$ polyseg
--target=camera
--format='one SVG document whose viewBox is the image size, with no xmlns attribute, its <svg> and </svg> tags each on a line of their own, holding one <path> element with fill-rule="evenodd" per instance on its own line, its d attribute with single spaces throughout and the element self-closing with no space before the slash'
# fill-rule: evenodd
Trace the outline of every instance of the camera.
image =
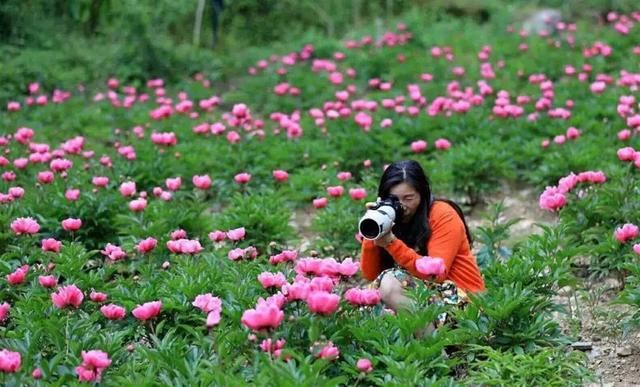
<svg viewBox="0 0 640 387">
<path fill-rule="evenodd" d="M 359 233 L 366 239 L 375 240 L 388 233 L 391 229 L 394 222 L 400 221 L 403 213 L 403 208 L 398 198 L 394 196 L 389 197 L 377 202 L 375 207 L 370 208 L 360 220 L 359 223 Z"/>
</svg>

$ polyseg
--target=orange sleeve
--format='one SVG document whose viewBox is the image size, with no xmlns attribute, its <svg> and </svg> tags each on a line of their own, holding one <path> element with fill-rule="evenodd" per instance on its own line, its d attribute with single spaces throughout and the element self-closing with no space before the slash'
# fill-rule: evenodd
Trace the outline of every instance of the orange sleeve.
<svg viewBox="0 0 640 387">
<path fill-rule="evenodd" d="M 445 266 L 445 273 L 437 279 L 441 281 L 447 278 L 451 267 L 458 251 L 466 235 L 464 225 L 454 209 L 448 210 L 450 206 L 438 205 L 434 205 L 430 215 L 431 236 L 427 245 L 429 256 L 443 258 Z M 408 247 L 403 241 L 396 239 L 385 248 L 389 252 L 396 262 L 415 276 L 425 279 L 431 277 L 418 272 L 415 267 L 415 261 L 423 257 L 414 250 Z"/>
<path fill-rule="evenodd" d="M 369 279 L 367 280 L 372 281 L 382 272 L 382 268 L 380 252 L 380 248 L 371 240 L 363 239 L 361 250 L 361 262 L 360 260 L 362 274 L 364 278 Z"/>
</svg>

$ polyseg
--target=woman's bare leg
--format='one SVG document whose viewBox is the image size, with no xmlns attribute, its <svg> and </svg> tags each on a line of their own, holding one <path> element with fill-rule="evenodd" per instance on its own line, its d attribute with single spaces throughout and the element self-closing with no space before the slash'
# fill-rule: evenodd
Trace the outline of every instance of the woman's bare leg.
<svg viewBox="0 0 640 387">
<path fill-rule="evenodd" d="M 402 309 L 407 311 L 414 302 L 404 294 L 405 290 L 399 280 L 391 273 L 386 273 L 381 280 L 379 289 L 382 301 L 389 307 L 395 311 Z M 432 334 L 436 329 L 434 324 L 430 322 L 423 328 L 414 333 L 415 338 L 420 338 Z"/>
<path fill-rule="evenodd" d="M 391 273 L 385 274 L 381 280 L 379 289 L 382 301 L 388 306 L 395 311 L 402 309 L 407 310 L 412 304 L 412 300 L 408 297 L 404 295 L 404 289 L 400 281 Z"/>
</svg>

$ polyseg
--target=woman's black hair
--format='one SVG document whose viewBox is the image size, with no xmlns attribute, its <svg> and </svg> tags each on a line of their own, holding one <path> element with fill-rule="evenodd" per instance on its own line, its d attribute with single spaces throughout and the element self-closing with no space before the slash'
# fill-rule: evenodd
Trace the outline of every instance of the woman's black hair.
<svg viewBox="0 0 640 387">
<path fill-rule="evenodd" d="M 431 235 L 428 219 L 431 208 L 435 200 L 446 202 L 454 208 L 463 222 L 470 247 L 474 243 L 461 208 L 454 202 L 448 199 L 441 198 L 435 199 L 432 194 L 429 181 L 422 167 L 416 160 L 403 160 L 392 163 L 387 167 L 382 175 L 378 189 L 378 196 L 382 199 L 389 198 L 391 189 L 397 185 L 404 182 L 413 187 L 420 195 L 420 203 L 412 219 L 407 223 L 397 222 L 392 230 L 396 237 L 422 255 L 428 256 L 427 243 Z M 383 266 L 389 267 L 393 266 L 393 260 L 387 252 L 383 250 Z"/>
</svg>

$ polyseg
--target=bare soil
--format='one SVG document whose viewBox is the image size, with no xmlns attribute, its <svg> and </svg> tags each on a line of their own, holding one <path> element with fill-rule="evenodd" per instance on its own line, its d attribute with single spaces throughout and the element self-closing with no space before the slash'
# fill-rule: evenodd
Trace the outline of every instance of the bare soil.
<svg viewBox="0 0 640 387">
<path fill-rule="evenodd" d="M 289 222 L 290 226 L 297 232 L 298 240 L 295 249 L 300 252 L 304 252 L 308 250 L 312 242 L 318 235 L 318 234 L 312 231 L 311 227 L 315 211 L 315 209 L 310 206 L 308 208 L 298 209 L 293 212 Z"/>
</svg>

